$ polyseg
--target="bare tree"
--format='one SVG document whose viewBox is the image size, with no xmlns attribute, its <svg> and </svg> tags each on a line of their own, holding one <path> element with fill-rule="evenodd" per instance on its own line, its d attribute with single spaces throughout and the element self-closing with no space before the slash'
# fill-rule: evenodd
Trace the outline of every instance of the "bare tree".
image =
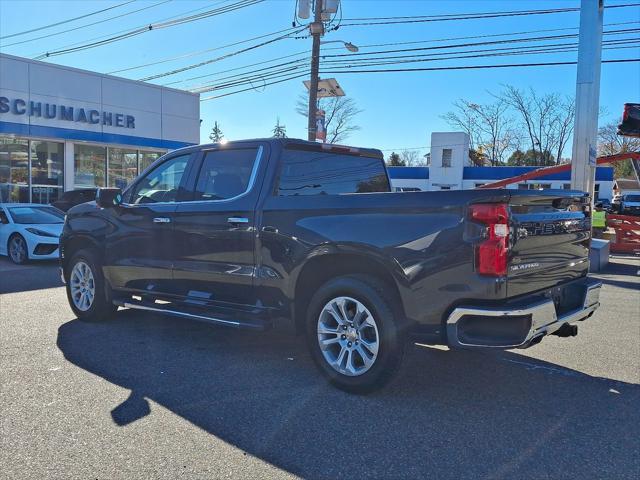
<svg viewBox="0 0 640 480">
<path fill-rule="evenodd" d="M 355 102 L 352 98 L 342 97 L 319 98 L 319 109 L 325 110 L 325 128 L 327 132 L 327 143 L 335 143 L 346 139 L 354 132 L 360 130 L 360 126 L 355 123 L 355 118 L 362 110 L 358 108 Z M 304 94 L 300 94 L 296 107 L 296 112 L 308 119 L 308 97 Z"/>
<path fill-rule="evenodd" d="M 567 144 L 573 133 L 575 117 L 575 101 L 573 97 L 569 96 L 565 96 L 564 100 L 560 104 L 557 110 L 554 121 L 557 134 L 556 151 L 556 163 L 558 164 L 562 163 L 562 157 Z"/>
<path fill-rule="evenodd" d="M 469 135 L 470 141 L 470 149 L 475 150 L 478 142 L 479 134 L 478 120 L 477 112 L 471 107 L 472 103 L 463 99 L 461 99 L 454 102 L 454 109 L 441 116 L 451 127 L 461 130 Z"/>
<path fill-rule="evenodd" d="M 599 128 L 598 137 L 598 155 L 605 156 L 629 152 L 636 152 L 640 151 L 640 138 L 636 138 L 623 136 L 617 134 L 617 122 L 610 122 Z M 633 177 L 634 173 L 630 160 L 626 160 L 611 164 L 614 168 L 616 178 Z"/>
<path fill-rule="evenodd" d="M 490 159 L 492 165 L 504 164 L 507 152 L 513 149 L 517 142 L 517 132 L 510 126 L 512 122 L 508 115 L 509 105 L 503 98 L 498 98 L 492 103 L 483 105 L 462 99 L 454 103 L 455 110 L 448 113 L 441 117 L 454 128 L 460 128 L 470 136 L 470 150 L 486 156 Z"/>
<path fill-rule="evenodd" d="M 559 94 L 555 93 L 540 95 L 532 88 L 526 91 L 507 85 L 499 97 L 509 104 L 519 115 L 522 123 L 522 128 L 529 140 L 531 149 L 542 164 L 551 164 L 555 155 L 556 162 L 560 164 L 564 150 L 573 130 L 573 122 L 575 111 L 575 100 L 571 97 L 562 98 Z"/>
<path fill-rule="evenodd" d="M 420 166 L 424 164 L 424 160 L 420 154 L 418 150 L 403 150 L 400 154 L 400 158 L 403 163 L 407 166 Z"/>
</svg>

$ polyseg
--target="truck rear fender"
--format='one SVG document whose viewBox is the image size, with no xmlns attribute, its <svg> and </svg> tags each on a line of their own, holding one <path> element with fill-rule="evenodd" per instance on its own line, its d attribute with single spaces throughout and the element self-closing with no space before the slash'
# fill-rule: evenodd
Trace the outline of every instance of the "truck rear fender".
<svg viewBox="0 0 640 480">
<path fill-rule="evenodd" d="M 372 276 L 386 284 L 389 288 L 388 292 L 392 297 L 402 317 L 406 318 L 403 306 L 403 298 L 408 292 L 408 282 L 397 262 L 384 256 L 381 252 L 372 251 L 371 246 L 357 245 L 325 245 L 314 248 L 292 276 L 293 296 L 293 315 L 298 333 L 302 333 L 306 308 L 311 298 L 321 285 L 333 278 L 341 276 L 358 274 Z"/>
</svg>

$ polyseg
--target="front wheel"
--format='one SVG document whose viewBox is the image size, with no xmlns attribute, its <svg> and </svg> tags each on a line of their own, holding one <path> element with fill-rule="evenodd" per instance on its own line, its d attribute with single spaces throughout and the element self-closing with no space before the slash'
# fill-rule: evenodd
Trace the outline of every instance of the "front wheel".
<svg viewBox="0 0 640 480">
<path fill-rule="evenodd" d="M 307 314 L 307 338 L 312 357 L 316 364 L 332 384 L 343 390 L 355 393 L 367 393 L 380 388 L 390 381 L 400 366 L 404 351 L 404 337 L 400 328 L 400 316 L 392 301 L 386 293 L 384 284 L 376 280 L 359 276 L 345 276 L 331 280 L 323 285 L 312 298 Z"/>
<path fill-rule="evenodd" d="M 96 255 L 91 250 L 82 250 L 73 255 L 67 269 L 66 288 L 69 303 L 73 311 L 80 320 L 91 321 L 97 321 L 105 319 L 116 311 L 117 307 L 112 304 L 109 286 L 106 283 Z"/>
<path fill-rule="evenodd" d="M 19 234 L 13 234 L 9 240 L 8 245 L 8 250 L 9 258 L 16 264 L 21 265 L 27 263 L 28 259 L 28 249 L 27 244 L 24 238 Z"/>
</svg>

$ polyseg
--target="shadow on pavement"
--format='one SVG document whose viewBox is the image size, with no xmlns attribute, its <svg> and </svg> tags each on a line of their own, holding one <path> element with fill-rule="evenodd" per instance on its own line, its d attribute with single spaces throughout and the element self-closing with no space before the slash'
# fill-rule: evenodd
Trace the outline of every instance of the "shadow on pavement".
<svg viewBox="0 0 640 480">
<path fill-rule="evenodd" d="M 60 277 L 57 260 L 49 261 L 33 261 L 23 265 L 16 265 L 6 258 L 0 257 L 0 294 L 4 294 L 21 292 L 45 289 L 59 287 L 63 286 Z"/>
<path fill-rule="evenodd" d="M 110 415 L 117 425 L 126 425 L 150 414 L 149 398 L 209 433 L 269 463 L 305 478 L 426 478 L 484 477 L 488 478 L 631 477 L 640 469 L 640 386 L 587 375 L 513 353 L 448 352 L 411 347 L 398 379 L 383 391 L 364 397 L 352 396 L 329 387 L 311 363 L 302 339 L 274 333 L 254 334 L 131 311 L 121 311 L 110 321 L 94 325 L 72 320 L 59 328 L 57 345 L 70 362 L 132 392 L 127 400 L 108 411 L 97 411 L 97 415 Z"/>
</svg>

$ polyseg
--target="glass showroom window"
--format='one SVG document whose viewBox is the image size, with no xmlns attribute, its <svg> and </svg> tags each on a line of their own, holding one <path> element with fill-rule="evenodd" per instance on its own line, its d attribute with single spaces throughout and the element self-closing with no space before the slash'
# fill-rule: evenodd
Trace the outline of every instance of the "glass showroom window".
<svg viewBox="0 0 640 480">
<path fill-rule="evenodd" d="M 124 189 L 137 175 L 138 163 L 136 150 L 130 150 L 118 148 L 114 148 L 108 147 L 108 165 L 107 170 L 108 186 Z"/>
<path fill-rule="evenodd" d="M 0 201 L 7 202 L 29 202 L 29 169 L 28 140 L 7 136 L 0 136 Z"/>
<path fill-rule="evenodd" d="M 63 183 L 64 161 L 64 144 L 53 142 L 32 140 L 30 143 L 31 161 L 31 192 L 32 190 L 31 202 L 47 204 L 59 199 L 63 192 L 64 182 Z"/>
<path fill-rule="evenodd" d="M 139 172 L 141 173 L 157 159 L 164 154 L 164 152 L 148 151 L 144 151 L 140 150 L 139 153 Z"/>
<path fill-rule="evenodd" d="M 74 144 L 74 184 L 75 188 L 105 187 L 106 155 L 106 148 L 97 146 L 78 144 Z"/>
</svg>

